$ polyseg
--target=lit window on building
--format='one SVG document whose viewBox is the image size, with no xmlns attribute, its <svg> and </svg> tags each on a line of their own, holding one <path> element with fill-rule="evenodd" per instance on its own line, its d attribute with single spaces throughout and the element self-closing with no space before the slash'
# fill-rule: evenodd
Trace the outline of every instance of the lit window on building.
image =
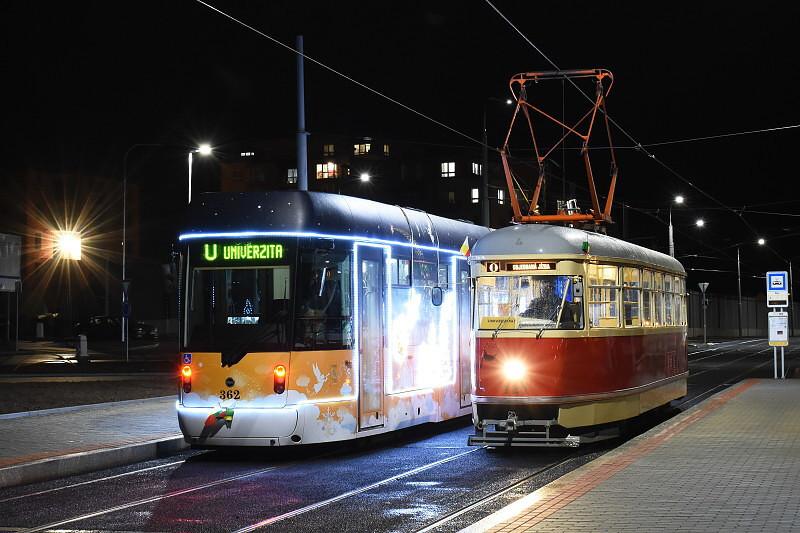
<svg viewBox="0 0 800 533">
<path fill-rule="evenodd" d="M 324 145 L 323 146 L 323 155 L 326 156 L 333 156 L 335 152 L 334 149 L 334 145 L 332 144 L 326 144 Z"/>
<path fill-rule="evenodd" d="M 253 152 L 241 152 L 240 155 L 242 157 L 251 157 L 255 155 L 255 153 Z"/>
<path fill-rule="evenodd" d="M 287 172 L 287 183 L 292 184 L 293 184 L 297 183 L 297 168 L 289 168 Z"/>
<path fill-rule="evenodd" d="M 387 158 L 390 154 L 390 147 L 388 144 L 384 144 L 383 146 L 383 150 L 384 156 L 387 156 Z"/>
<path fill-rule="evenodd" d="M 354 155 L 358 156 L 367 154 L 370 151 L 371 145 L 370 143 L 361 143 L 357 144 L 354 144 Z"/>
<path fill-rule="evenodd" d="M 505 191 L 502 189 L 498 189 L 497 194 L 497 198 L 498 204 L 502 205 L 504 204 L 505 196 Z"/>
<path fill-rule="evenodd" d="M 471 199 L 473 204 L 475 204 L 479 203 L 479 189 L 477 188 L 472 188 L 471 191 Z"/>
<path fill-rule="evenodd" d="M 316 177 L 318 180 L 325 179 L 338 178 L 338 164 L 331 162 L 316 164 Z"/>
<path fill-rule="evenodd" d="M 473 162 L 472 165 L 472 173 L 475 175 L 482 175 L 482 165 L 478 163 Z"/>
<path fill-rule="evenodd" d="M 441 164 L 441 177 L 455 177 L 455 162 L 445 162 Z"/>
<path fill-rule="evenodd" d="M 448 202 L 451 204 L 455 204 L 455 192 L 453 191 L 449 191 L 448 194 Z"/>
</svg>

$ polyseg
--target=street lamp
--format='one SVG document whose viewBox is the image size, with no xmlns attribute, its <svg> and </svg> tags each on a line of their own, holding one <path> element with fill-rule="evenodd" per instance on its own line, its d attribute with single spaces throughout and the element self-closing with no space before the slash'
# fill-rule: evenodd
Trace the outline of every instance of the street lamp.
<svg viewBox="0 0 800 533">
<path fill-rule="evenodd" d="M 673 228 L 672 221 L 672 203 L 670 203 L 669 212 L 669 228 L 668 232 L 669 240 L 669 253 L 671 257 L 675 257 L 674 250 Z M 677 195 L 674 199 L 674 204 L 682 205 L 684 201 L 684 197 L 681 195 Z"/>
<path fill-rule="evenodd" d="M 211 145 L 207 143 L 202 143 L 195 149 L 190 151 L 188 155 L 188 204 L 192 203 L 191 202 L 192 192 L 192 178 L 193 158 L 193 154 L 197 153 L 202 156 L 206 156 L 211 155 L 213 151 Z"/>
<path fill-rule="evenodd" d="M 482 178 L 482 214 L 481 218 L 483 226 L 488 227 L 490 223 L 489 184 L 488 173 L 488 146 L 487 123 L 487 104 L 489 101 L 500 102 L 510 106 L 514 103 L 512 99 L 502 99 L 494 97 L 489 97 L 484 100 L 483 109 L 483 116 L 482 127 L 483 131 L 482 164 L 481 172 Z"/>
<path fill-rule="evenodd" d="M 370 174 L 365 172 L 363 173 L 361 173 L 359 178 L 361 182 L 369 182 L 371 178 Z"/>
<path fill-rule="evenodd" d="M 758 238 L 757 243 L 757 244 L 762 246 L 766 244 L 766 242 L 764 238 Z"/>
<path fill-rule="evenodd" d="M 702 219 L 698 219 L 695 223 L 695 225 L 699 228 L 703 228 L 705 225 L 705 221 Z"/>
</svg>

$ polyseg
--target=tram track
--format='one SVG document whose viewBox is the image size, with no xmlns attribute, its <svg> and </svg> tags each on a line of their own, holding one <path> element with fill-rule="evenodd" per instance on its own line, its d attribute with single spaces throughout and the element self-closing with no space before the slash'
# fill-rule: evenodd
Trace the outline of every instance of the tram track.
<svg viewBox="0 0 800 533">
<path fill-rule="evenodd" d="M 70 524 L 149 504 L 157 503 L 169 499 L 239 481 L 262 474 L 285 469 L 311 460 L 337 454 L 335 451 L 280 465 L 276 465 L 251 471 L 209 482 L 195 485 L 163 494 L 134 500 L 29 528 L 11 528 L 22 533 L 33 533 L 61 527 Z M 324 500 L 317 502 L 277 515 L 265 519 L 236 530 L 237 532 L 246 532 L 262 528 L 274 523 L 295 517 L 388 484 L 395 481 L 415 475 L 479 451 L 485 448 L 473 448 L 414 468 L 364 486 L 359 487 Z M 130 472 L 60 487 L 8 498 L 4 501 L 36 496 L 98 482 L 111 480 L 137 473 L 150 471 L 186 462 L 185 460 L 146 468 Z"/>
<path fill-rule="evenodd" d="M 425 471 L 481 450 L 487 448 L 486 447 L 474 448 L 439 460 L 384 479 L 374 483 L 351 490 L 328 499 L 305 506 L 283 514 L 274 516 L 236 530 L 233 533 L 247 533 L 275 523 L 307 513 L 379 487 L 383 486 L 387 484 Z"/>
<path fill-rule="evenodd" d="M 503 488 L 497 490 L 484 497 L 477 500 L 459 509 L 448 514 L 436 521 L 415 532 L 417 533 L 427 533 L 445 525 L 460 517 L 485 505 L 528 483 L 538 476 L 545 474 L 565 465 L 571 461 L 581 456 L 579 453 L 573 453 L 557 463 L 551 464 L 539 469 L 532 473 Z"/>
</svg>

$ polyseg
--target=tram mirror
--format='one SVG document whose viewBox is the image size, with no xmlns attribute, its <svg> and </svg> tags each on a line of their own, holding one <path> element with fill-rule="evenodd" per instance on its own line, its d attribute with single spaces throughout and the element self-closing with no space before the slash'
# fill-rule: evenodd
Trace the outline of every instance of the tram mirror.
<svg viewBox="0 0 800 533">
<path fill-rule="evenodd" d="M 437 286 L 432 288 L 431 297 L 432 304 L 435 306 L 441 306 L 443 299 L 443 291 L 441 287 Z"/>
</svg>

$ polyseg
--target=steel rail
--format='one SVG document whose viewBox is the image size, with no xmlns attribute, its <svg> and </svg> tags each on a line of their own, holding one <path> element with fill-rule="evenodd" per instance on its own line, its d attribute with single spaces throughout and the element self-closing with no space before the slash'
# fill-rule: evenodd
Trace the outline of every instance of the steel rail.
<svg viewBox="0 0 800 533">
<path fill-rule="evenodd" d="M 62 486 L 6 498 L 0 499 L 0 503 L 32 497 L 59 491 L 87 485 L 94 483 L 115 479 L 143 472 L 155 470 L 185 463 L 185 460 L 178 461 L 149 467 L 113 475 Z"/>
<path fill-rule="evenodd" d="M 501 489 L 495 491 L 486 496 L 447 515 L 433 523 L 423 528 L 416 531 L 416 533 L 425 533 L 433 530 L 453 520 L 458 517 L 486 504 L 515 489 L 525 484 L 535 477 L 559 467 L 580 456 L 578 453 L 572 453 L 560 462 L 548 465 L 532 473 Z"/>
<path fill-rule="evenodd" d="M 272 466 L 247 473 L 229 477 L 183 489 L 170 492 L 166 494 L 140 499 L 127 503 L 65 519 L 43 525 L 21 530 L 22 533 L 32 533 L 55 528 L 67 524 L 84 520 L 146 504 L 156 502 L 224 484 L 254 476 L 281 468 L 277 466 Z"/>
<path fill-rule="evenodd" d="M 485 445 L 484 447 L 476 448 L 447 457 L 415 468 L 407 471 L 361 487 L 342 493 L 338 495 L 282 514 L 267 518 L 251 525 L 235 530 L 235 533 L 247 533 L 283 520 L 289 519 L 343 500 L 352 496 L 360 494 L 387 484 L 397 480 L 405 478 L 455 460 L 475 452 L 485 449 Z"/>
</svg>

